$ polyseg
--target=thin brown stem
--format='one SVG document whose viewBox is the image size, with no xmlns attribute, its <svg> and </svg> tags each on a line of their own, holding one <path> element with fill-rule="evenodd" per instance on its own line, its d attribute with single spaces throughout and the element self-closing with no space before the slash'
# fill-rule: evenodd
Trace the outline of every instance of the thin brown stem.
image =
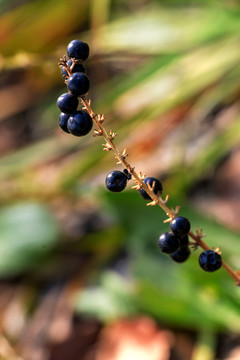
<svg viewBox="0 0 240 360">
<path fill-rule="evenodd" d="M 82 96 L 81 99 L 83 105 L 89 114 L 92 118 L 98 129 L 95 131 L 95 135 L 102 135 L 106 142 L 104 150 L 113 151 L 118 162 L 124 166 L 132 176 L 137 186 L 135 187 L 138 189 L 143 188 L 153 201 L 147 205 L 157 205 L 161 207 L 165 212 L 168 218 L 165 222 L 171 221 L 177 214 L 180 208 L 178 205 L 175 210 L 169 208 L 166 204 L 169 196 L 167 195 L 166 199 L 164 200 L 159 196 L 154 193 L 154 187 L 152 188 L 146 185 L 143 181 L 142 177 L 136 173 L 135 169 L 126 161 L 126 149 L 121 153 L 113 141 L 116 135 L 111 130 L 109 136 L 102 124 L 104 117 L 98 114 L 95 114 L 85 96 Z M 198 246 L 205 250 L 209 250 L 210 249 L 206 243 L 202 239 L 202 232 L 197 230 L 195 235 L 191 230 L 188 234 L 195 242 L 196 247 Z M 222 261 L 222 266 L 235 281 L 236 285 L 240 286 L 240 273 L 234 270 L 224 261 Z M 59 66 L 65 66 L 67 71 L 70 77 L 72 68 L 67 67 L 67 60 L 65 56 L 64 58 L 60 60 Z"/>
<path fill-rule="evenodd" d="M 240 278 L 239 274 L 230 267 L 226 262 L 222 260 L 222 265 L 223 267 L 228 273 L 236 282 L 236 285 L 239 286 L 240 286 Z M 190 231 L 188 235 L 199 245 L 202 249 L 206 250 L 210 250 L 210 247 L 203 241 L 201 236 L 197 235 Z"/>
<path fill-rule="evenodd" d="M 92 118 L 98 129 L 96 132 L 104 138 L 106 142 L 105 146 L 105 150 L 109 151 L 113 151 L 118 162 L 122 164 L 129 172 L 136 183 L 136 188 L 138 189 L 143 188 L 151 198 L 152 202 L 147 205 L 157 205 L 161 207 L 165 212 L 168 217 L 166 221 L 171 221 L 177 214 L 180 207 L 176 207 L 176 210 L 168 208 L 166 204 L 168 197 L 164 200 L 159 196 L 154 193 L 154 189 L 147 186 L 143 181 L 141 175 L 138 175 L 134 168 L 125 160 L 127 155 L 125 152 L 121 153 L 113 141 L 114 139 L 111 134 L 109 136 L 105 129 L 102 125 L 103 118 L 101 115 L 95 114 L 86 98 L 82 95 L 81 100 L 83 105 L 89 114 Z M 191 230 L 188 235 L 194 240 L 196 247 L 200 247 L 204 250 L 210 250 L 209 246 L 202 240 L 202 231 L 197 230 L 195 235 Z M 222 266 L 235 281 L 236 285 L 240 286 L 240 274 L 232 269 L 225 261 L 222 261 Z"/>
<path fill-rule="evenodd" d="M 170 218 L 174 218 L 176 216 L 176 212 L 174 210 L 170 210 L 163 199 L 159 196 L 156 195 L 153 190 L 152 190 L 147 186 L 136 172 L 132 166 L 126 161 L 126 156 L 123 156 L 113 141 L 110 137 L 107 132 L 98 119 L 99 115 L 94 113 L 85 97 L 81 97 L 82 104 L 83 104 L 86 109 L 100 131 L 106 142 L 106 143 L 109 147 L 114 153 L 119 162 L 125 167 L 132 176 L 137 185 L 138 185 L 146 191 L 153 201 L 155 206 L 155 204 L 156 204 L 160 206 Z"/>
</svg>

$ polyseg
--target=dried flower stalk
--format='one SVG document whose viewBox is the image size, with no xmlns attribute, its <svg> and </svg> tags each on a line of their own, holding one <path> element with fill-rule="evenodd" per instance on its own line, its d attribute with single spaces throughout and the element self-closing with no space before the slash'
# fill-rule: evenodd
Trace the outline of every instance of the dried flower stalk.
<svg viewBox="0 0 240 360">
<path fill-rule="evenodd" d="M 124 168 L 126 168 L 131 175 L 136 184 L 133 188 L 137 190 L 143 188 L 153 201 L 147 203 L 147 206 L 153 206 L 157 205 L 161 207 L 164 211 L 168 217 L 164 222 L 169 222 L 173 220 L 177 215 L 180 209 L 180 206 L 178 206 L 174 209 L 167 206 L 169 195 L 167 195 L 164 200 L 161 196 L 154 194 L 154 183 L 152 187 L 143 183 L 144 175 L 140 172 L 138 175 L 134 168 L 127 162 L 126 157 L 128 156 L 126 148 L 121 152 L 115 144 L 114 140 L 117 134 L 110 130 L 109 135 L 102 124 L 105 119 L 105 115 L 101 114 L 97 114 L 92 110 L 91 105 L 91 100 L 87 100 L 85 96 L 80 96 L 83 107 L 89 114 L 97 127 L 94 131 L 93 136 L 102 136 L 106 142 L 103 146 L 103 151 L 112 151 L 117 159 L 117 164 L 122 164 Z M 196 234 L 191 231 L 187 234 L 190 236 L 193 241 L 189 244 L 193 246 L 194 251 L 200 246 L 203 250 L 210 250 L 210 248 L 203 240 L 204 235 L 201 230 L 196 229 Z M 240 286 L 240 271 L 234 270 L 224 261 L 222 259 L 222 266 L 227 272 L 235 281 L 237 286 Z M 74 64 L 78 62 L 72 58 L 72 64 L 70 68 L 67 64 L 67 59 L 65 55 L 60 61 L 59 64 L 60 67 L 64 66 L 70 77 Z M 214 250 L 220 254 L 219 248 Z"/>
<path fill-rule="evenodd" d="M 126 155 L 127 157 L 126 149 L 121 153 L 113 141 L 115 136 L 111 136 L 114 134 L 111 129 L 109 136 L 102 124 L 103 121 L 99 121 L 99 119 L 105 119 L 104 115 L 95 114 L 91 107 L 91 102 L 87 101 L 84 95 L 81 99 L 83 106 L 83 108 L 87 110 L 89 114 L 98 128 L 98 132 L 103 136 L 106 142 L 104 150 L 110 151 L 111 149 L 115 155 L 115 157 L 118 161 L 117 164 L 122 164 L 128 171 L 131 175 L 136 184 L 133 188 L 138 189 L 143 188 L 148 194 L 151 197 L 152 201 L 146 205 L 151 206 L 157 205 L 161 207 L 165 212 L 168 217 L 164 222 L 169 222 L 176 217 L 179 211 L 180 206 L 176 206 L 175 210 L 172 208 L 168 208 L 167 203 L 169 196 L 168 194 L 164 200 L 161 196 L 156 195 L 153 190 L 154 188 L 154 183 L 152 187 L 146 185 L 143 181 L 144 177 L 141 173 L 138 175 L 134 168 L 126 161 Z M 197 229 L 195 234 L 191 231 L 187 234 L 192 238 L 193 242 L 191 243 L 196 250 L 199 246 L 204 250 L 209 250 L 210 248 L 203 240 L 204 235 L 202 234 L 202 230 Z M 232 269 L 226 262 L 222 260 L 222 266 L 235 281 L 237 286 L 240 286 L 240 276 L 239 272 Z M 214 250 L 219 253 L 219 249 Z"/>
</svg>

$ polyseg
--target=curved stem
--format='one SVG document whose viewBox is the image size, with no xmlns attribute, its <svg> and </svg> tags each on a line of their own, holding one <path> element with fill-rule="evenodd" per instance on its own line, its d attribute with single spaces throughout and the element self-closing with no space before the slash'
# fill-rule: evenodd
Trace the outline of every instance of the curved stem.
<svg viewBox="0 0 240 360">
<path fill-rule="evenodd" d="M 94 113 L 89 103 L 83 95 L 81 99 L 83 105 L 89 114 L 92 118 L 98 129 L 98 135 L 102 135 L 106 142 L 106 150 L 108 151 L 112 150 L 118 162 L 122 164 L 129 172 L 136 183 L 138 188 L 143 188 L 151 198 L 153 201 L 147 205 L 157 205 L 161 207 L 169 218 L 166 222 L 173 219 L 177 214 L 179 207 L 176 208 L 176 210 L 171 209 L 170 210 L 166 204 L 168 197 L 164 200 L 159 196 L 154 193 L 153 188 L 148 187 L 143 181 L 142 177 L 136 173 L 135 169 L 126 161 L 127 153 L 121 153 L 113 141 L 113 138 L 110 136 L 102 125 L 102 121 L 100 115 Z M 210 250 L 209 246 L 202 240 L 202 234 L 200 230 L 195 234 L 191 231 L 187 234 L 195 241 L 195 245 L 196 244 L 204 250 Z M 222 261 L 222 266 L 235 281 L 236 285 L 240 286 L 240 275 L 235 271 L 224 261 Z"/>
<path fill-rule="evenodd" d="M 237 272 L 232 269 L 226 262 L 222 260 L 222 266 L 235 281 L 237 286 L 240 286 L 240 277 Z M 203 249 L 206 250 L 210 250 L 209 246 L 203 241 L 201 236 L 197 235 L 190 231 L 188 235 L 194 240 L 195 240 L 198 245 Z"/>
<path fill-rule="evenodd" d="M 86 109 L 100 131 L 100 133 L 104 138 L 108 146 L 109 150 L 111 149 L 114 153 L 119 162 L 125 167 L 132 176 L 136 183 L 139 187 L 144 189 L 148 194 L 151 198 L 155 204 L 159 205 L 171 219 L 175 217 L 177 213 L 173 210 L 170 210 L 163 199 L 155 194 L 153 190 L 152 190 L 147 186 L 136 172 L 132 166 L 126 161 L 126 155 L 122 155 L 122 154 L 112 140 L 101 123 L 98 119 L 98 114 L 94 113 L 85 97 L 81 97 L 82 103 Z"/>
</svg>

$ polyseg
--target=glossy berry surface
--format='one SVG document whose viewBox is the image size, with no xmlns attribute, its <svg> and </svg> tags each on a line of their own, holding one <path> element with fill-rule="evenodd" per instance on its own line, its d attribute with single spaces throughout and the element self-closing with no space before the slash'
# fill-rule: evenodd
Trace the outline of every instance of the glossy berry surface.
<svg viewBox="0 0 240 360">
<path fill-rule="evenodd" d="M 69 114 L 61 113 L 60 112 L 59 119 L 59 126 L 61 127 L 64 132 L 69 133 L 69 131 L 67 127 L 67 123 L 70 116 Z"/>
<path fill-rule="evenodd" d="M 179 249 L 179 240 L 175 235 L 170 232 L 165 232 L 167 233 L 164 233 L 160 236 L 158 241 L 158 245 L 160 249 L 163 253 L 171 254 L 175 252 Z"/>
<path fill-rule="evenodd" d="M 89 55 L 89 48 L 88 44 L 82 41 L 78 40 L 73 40 L 68 44 L 67 49 L 67 53 L 69 57 L 69 58 L 73 58 L 78 59 L 83 61 L 87 59 Z"/>
<path fill-rule="evenodd" d="M 85 74 L 80 72 L 76 72 L 69 77 L 67 85 L 68 86 L 68 90 L 74 95 L 79 96 L 81 96 L 87 93 L 89 89 L 90 84 L 89 79 Z"/>
<path fill-rule="evenodd" d="M 191 252 L 190 251 L 189 247 L 187 246 L 183 247 L 182 247 L 172 254 L 170 255 L 173 260 L 178 263 L 182 263 L 186 261 L 189 257 Z"/>
<path fill-rule="evenodd" d="M 143 181 L 146 185 L 149 184 L 151 185 L 149 186 L 153 186 L 154 181 L 155 183 L 154 190 L 153 190 L 156 195 L 158 195 L 162 193 L 162 186 L 161 182 L 157 179 L 153 177 L 146 177 Z M 141 188 L 142 189 L 138 190 L 140 194 L 143 198 L 147 200 L 151 200 L 150 196 L 149 196 L 145 190 Z"/>
<path fill-rule="evenodd" d="M 111 191 L 112 192 L 120 192 L 124 190 L 127 184 L 128 179 L 126 175 L 122 172 L 117 170 L 113 171 L 111 171 L 107 176 L 105 182 L 107 189 Z"/>
<path fill-rule="evenodd" d="M 212 250 L 207 250 L 203 252 L 202 252 L 199 257 L 199 264 L 202 269 L 208 272 L 213 272 L 217 270 L 221 267 L 222 263 L 222 260 L 220 255 L 214 251 Z"/>
<path fill-rule="evenodd" d="M 77 111 L 70 115 L 70 116 L 67 123 L 67 127 L 70 133 L 76 136 L 83 136 L 87 134 L 91 131 L 93 124 L 93 122 L 91 117 L 87 112 L 81 111 Z"/>
<path fill-rule="evenodd" d="M 69 93 L 63 93 L 57 100 L 57 104 L 61 112 L 65 113 L 66 114 L 71 114 L 76 111 L 76 110 L 78 106 L 78 101 L 77 97 Z"/>
<path fill-rule="evenodd" d="M 86 71 L 85 66 L 82 64 L 80 64 L 76 63 L 71 70 L 72 73 L 79 72 L 85 73 Z M 64 80 L 67 80 L 69 77 L 68 73 L 65 67 L 63 66 L 61 69 L 61 73 Z M 70 58 L 67 62 L 67 64 L 70 68 L 72 64 L 72 60 Z"/>
<path fill-rule="evenodd" d="M 179 238 L 179 242 L 181 247 L 187 247 L 189 243 L 189 240 L 188 235 L 184 235 L 184 236 Z"/>
<path fill-rule="evenodd" d="M 177 236 L 182 237 L 186 235 L 190 230 L 190 223 L 188 219 L 184 217 L 180 216 L 176 216 L 170 223 L 170 228 L 173 233 Z"/>
</svg>

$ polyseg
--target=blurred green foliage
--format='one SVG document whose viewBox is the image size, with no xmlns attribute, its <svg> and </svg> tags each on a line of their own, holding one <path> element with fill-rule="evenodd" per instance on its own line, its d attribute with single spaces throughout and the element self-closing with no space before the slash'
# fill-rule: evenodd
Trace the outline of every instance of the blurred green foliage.
<svg viewBox="0 0 240 360">
<path fill-rule="evenodd" d="M 240 288 L 234 286 L 223 269 L 215 273 L 210 274 L 202 271 L 198 264 L 199 251 L 192 253 L 190 259 L 184 264 L 174 263 L 167 255 L 161 254 L 157 247 L 157 240 L 162 232 L 169 231 L 169 226 L 162 223 L 164 216 L 160 213 L 158 208 L 149 208 L 142 206 L 142 198 L 131 192 L 126 192 L 120 196 L 109 193 L 104 193 L 104 200 L 105 206 L 114 217 L 116 223 L 121 225 L 127 231 L 125 235 L 125 245 L 128 256 L 126 262 L 126 267 L 133 277 L 124 272 L 124 265 L 119 275 L 114 269 L 106 271 L 99 275 L 99 283 L 82 292 L 77 303 L 78 311 L 97 314 L 102 320 L 108 320 L 126 314 L 131 315 L 143 311 L 166 323 L 191 329 L 219 331 L 228 331 L 240 332 L 239 323 Z M 183 210 L 182 215 L 191 219 L 191 225 L 194 230 L 200 223 L 207 235 L 206 241 L 214 247 L 220 246 L 224 254 L 226 260 L 233 260 L 232 248 L 234 251 L 234 258 L 240 259 L 239 235 L 221 226 L 212 220 L 196 212 L 185 203 L 182 203 Z M 104 301 L 96 301 L 95 295 L 109 300 L 116 297 L 117 301 L 113 303 L 114 310 L 107 312 L 108 306 Z M 121 296 L 117 296 L 119 291 L 122 287 Z"/>
<path fill-rule="evenodd" d="M 240 33 L 240 7 L 237 1 L 140 1 L 118 1 L 36 0 L 17 2 L 1 1 L 0 34 L 1 55 L 0 59 L 1 81 L 0 99 L 4 104 L 0 122 L 3 130 L 1 140 L 3 151 L 0 161 L 0 197 L 2 204 L 0 215 L 0 277 L 9 277 L 29 271 L 36 265 L 42 263 L 54 253 L 54 249 L 62 249 L 62 238 L 68 237 L 54 217 L 59 210 L 51 206 L 60 200 L 66 214 L 71 201 L 104 210 L 104 214 L 112 220 L 109 227 L 77 237 L 76 252 L 87 256 L 90 252 L 94 258 L 91 271 L 92 277 L 90 282 L 87 271 L 85 282 L 94 284 L 82 291 L 76 302 L 77 311 L 94 314 L 105 320 L 141 312 L 148 313 L 164 323 L 197 330 L 226 331 L 240 332 L 239 304 L 239 288 L 234 287 L 231 279 L 221 270 L 215 274 L 205 274 L 197 265 L 197 254 L 193 253 L 189 261 L 181 265 L 175 264 L 157 251 L 156 238 L 168 228 L 163 224 L 164 215 L 159 208 L 147 208 L 137 194 L 129 191 L 115 195 L 96 190 L 107 172 L 114 164 L 113 158 L 101 151 L 101 141 L 88 137 L 80 139 L 61 133 L 57 127 L 58 110 L 55 104 L 56 98 L 65 91 L 57 64 L 59 57 L 63 55 L 69 39 L 78 38 L 89 42 L 91 54 L 87 67 L 91 82 L 90 96 L 93 100 L 93 108 L 98 112 L 107 114 L 106 127 L 118 132 L 117 142 L 120 148 L 128 146 L 131 163 L 137 162 L 145 166 L 157 175 L 165 177 L 164 190 L 171 195 L 172 205 L 181 204 L 181 214 L 190 218 L 193 230 L 197 225 L 203 228 L 210 246 L 220 246 L 226 259 L 240 269 L 240 235 L 194 209 L 188 198 L 189 190 L 216 169 L 223 158 L 239 147 L 240 133 L 239 125 L 240 63 L 239 37 Z M 124 276 L 111 268 L 103 271 L 102 267 L 115 259 L 116 254 L 124 247 L 127 254 Z M 216 125 L 214 121 L 217 113 L 232 106 L 234 111 Z M 5 143 L 6 133 L 10 140 Z M 157 161 L 154 154 L 159 154 Z"/>
<path fill-rule="evenodd" d="M 56 244 L 58 233 L 57 224 L 49 211 L 42 205 L 31 203 L 20 203 L 13 206 L 6 207 L 0 210 L 0 277 L 2 278 L 6 276 L 19 274 L 20 272 L 28 270 L 41 265 L 42 267 L 42 262 Z"/>
</svg>

